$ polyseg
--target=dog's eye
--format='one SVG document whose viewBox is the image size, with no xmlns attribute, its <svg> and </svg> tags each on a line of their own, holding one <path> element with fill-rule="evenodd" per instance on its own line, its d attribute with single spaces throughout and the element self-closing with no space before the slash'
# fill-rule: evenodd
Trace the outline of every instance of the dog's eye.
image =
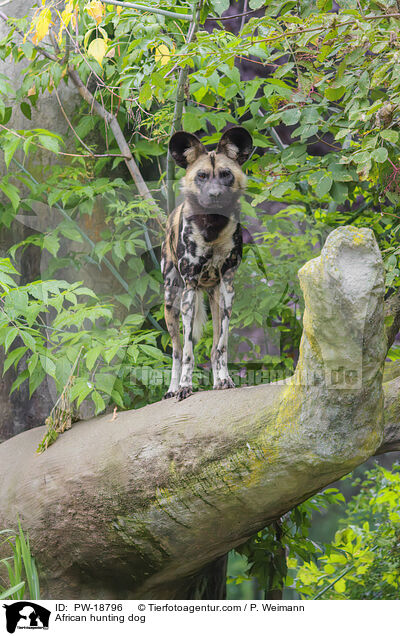
<svg viewBox="0 0 400 636">
<path fill-rule="evenodd" d="M 205 181 L 208 177 L 208 173 L 203 171 L 201 171 L 197 173 L 197 177 L 202 181 Z"/>
<path fill-rule="evenodd" d="M 222 169 L 219 173 L 220 178 L 223 179 L 227 179 L 231 177 L 232 175 L 231 171 L 227 169 L 223 170 Z"/>
</svg>

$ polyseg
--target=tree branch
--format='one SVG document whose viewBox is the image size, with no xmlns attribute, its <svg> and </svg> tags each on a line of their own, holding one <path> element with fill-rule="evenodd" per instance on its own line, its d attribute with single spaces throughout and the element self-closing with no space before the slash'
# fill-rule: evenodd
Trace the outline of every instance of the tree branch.
<svg viewBox="0 0 400 636">
<path fill-rule="evenodd" d="M 144 5 L 128 2 L 124 2 L 117 0 L 101 0 L 106 4 L 118 6 L 125 8 L 131 8 L 146 12 L 162 15 L 174 19 L 178 19 L 187 21 L 191 21 L 193 17 L 191 14 L 187 14 L 172 12 L 168 10 L 164 10 L 157 7 L 150 6 Z"/>
<path fill-rule="evenodd" d="M 385 402 L 385 419 L 384 436 L 382 444 L 379 447 L 374 454 L 379 455 L 387 452 L 400 451 L 400 377 L 397 377 L 391 381 L 384 384 Z"/>
<path fill-rule="evenodd" d="M 182 121 L 183 107 L 185 99 L 185 88 L 188 77 L 189 67 L 185 66 L 180 69 L 178 78 L 176 99 L 173 118 L 170 135 L 171 136 L 182 127 Z M 175 175 L 175 163 L 168 150 L 167 161 L 167 169 L 166 173 L 167 183 L 167 205 L 169 215 L 175 207 L 175 196 L 173 187 Z M 188 32 L 186 40 L 186 46 L 191 43 L 198 29 L 200 16 L 200 12 L 202 4 L 202 0 L 198 0 L 194 6 L 193 19 Z"/>
<path fill-rule="evenodd" d="M 400 288 L 393 294 L 391 295 L 385 303 L 385 314 L 386 322 L 389 323 L 386 327 L 387 347 L 387 351 L 391 348 L 400 329 Z"/>
<path fill-rule="evenodd" d="M 155 203 L 153 198 L 134 160 L 128 144 L 118 123 L 117 118 L 106 110 L 95 98 L 83 83 L 79 75 L 76 70 L 71 67 L 68 70 L 68 74 L 81 96 L 93 109 L 95 113 L 103 119 L 107 125 L 109 125 L 114 135 L 114 137 L 125 159 L 125 162 L 141 196 Z"/>
<path fill-rule="evenodd" d="M 120 413 L 110 426 L 110 414 L 76 424 L 40 457 L 33 454 L 43 434 L 43 428 L 28 431 L 0 445 L 0 525 L 8 528 L 19 514 L 42 573 L 45 598 L 184 598 L 195 574 L 302 501 L 369 458 L 380 448 L 392 448 L 398 438 L 393 421 L 384 441 L 382 370 L 387 347 L 383 324 L 384 267 L 373 233 L 365 228 L 344 227 L 331 232 L 320 256 L 306 264 L 299 273 L 306 304 L 299 362 L 294 376 L 290 381 L 220 392 L 201 392 L 180 403 L 170 401 L 153 404 L 138 410 Z M 388 411 L 392 414 L 397 385 L 393 381 L 386 395 Z"/>
</svg>

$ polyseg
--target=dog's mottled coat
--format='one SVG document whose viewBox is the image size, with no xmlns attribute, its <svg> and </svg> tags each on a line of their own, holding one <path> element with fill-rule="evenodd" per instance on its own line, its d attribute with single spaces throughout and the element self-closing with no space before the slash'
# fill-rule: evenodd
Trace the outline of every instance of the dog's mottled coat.
<svg viewBox="0 0 400 636">
<path fill-rule="evenodd" d="M 215 151 L 208 152 L 199 139 L 190 133 L 178 132 L 170 140 L 170 152 L 177 164 L 187 169 L 183 184 L 184 202 L 173 211 L 168 220 L 165 240 L 162 247 L 162 268 L 165 292 L 165 320 L 172 340 L 173 350 L 173 361 L 171 383 L 165 398 L 177 396 L 180 401 L 192 394 L 192 376 L 194 365 L 193 342 L 200 337 L 205 315 L 203 300 L 203 291 L 208 293 L 213 322 L 213 343 L 211 358 L 215 389 L 230 388 L 234 385 L 228 373 L 227 360 L 228 331 L 234 294 L 233 277 L 242 257 L 242 233 L 240 223 L 240 197 L 245 188 L 246 178 L 240 166 L 248 157 L 251 151 L 252 143 L 249 133 L 242 127 L 233 127 L 223 134 Z M 182 352 L 179 329 L 179 317 L 182 313 L 184 343 Z"/>
</svg>

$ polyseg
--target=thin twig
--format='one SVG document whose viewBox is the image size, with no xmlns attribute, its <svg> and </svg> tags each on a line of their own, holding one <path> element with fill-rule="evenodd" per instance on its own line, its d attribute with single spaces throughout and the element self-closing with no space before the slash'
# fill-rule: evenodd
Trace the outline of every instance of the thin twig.
<svg viewBox="0 0 400 636">
<path fill-rule="evenodd" d="M 227 16 L 221 17 L 208 17 L 207 16 L 206 21 L 221 21 L 234 19 L 252 14 L 261 9 L 252 9 L 254 10 L 245 11 L 245 12 L 234 15 Z M 243 28 L 241 25 L 241 29 Z M 259 7 L 262 8 L 264 7 Z"/>
<path fill-rule="evenodd" d="M 151 13 L 157 14 L 176 19 L 179 19 L 188 21 L 192 21 L 193 17 L 191 14 L 185 14 L 177 13 L 155 7 L 154 7 L 127 2 L 123 2 L 119 0 L 102 0 L 104 4 L 108 4 L 118 6 L 125 8 L 131 8 Z"/>
<path fill-rule="evenodd" d="M 85 86 L 76 70 L 70 67 L 68 71 L 68 74 L 82 98 L 93 108 L 94 112 L 104 120 L 110 127 L 123 156 L 124 156 L 126 165 L 132 177 L 136 184 L 139 194 L 156 205 L 154 200 L 145 182 L 135 161 L 122 131 L 116 117 L 112 115 L 97 101 L 89 90 Z"/>
<path fill-rule="evenodd" d="M 171 136 L 177 131 L 181 129 L 182 121 L 183 106 L 185 97 L 185 88 L 190 68 L 186 65 L 180 69 L 178 79 L 176 99 L 171 130 Z M 173 185 L 175 174 L 175 165 L 173 159 L 168 150 L 167 161 L 167 169 L 166 173 L 167 187 L 167 205 L 169 215 L 175 207 L 175 195 Z M 194 7 L 193 20 L 189 27 L 186 41 L 186 45 L 190 44 L 194 38 L 199 25 L 200 15 L 200 11 L 202 4 L 202 0 L 198 0 Z"/>
<path fill-rule="evenodd" d="M 285 31 L 278 35 L 268 38 L 264 38 L 255 40 L 253 39 L 249 42 L 248 46 L 258 43 L 267 43 L 291 36 L 296 35 L 317 31 L 323 31 L 334 28 L 340 28 L 344 26 L 360 25 L 360 20 L 350 20 L 345 22 L 337 22 L 324 25 L 307 29 L 301 28 L 294 31 Z M 363 20 L 368 21 L 383 19 L 400 18 L 400 13 L 395 13 L 391 14 L 383 14 L 376 16 L 367 16 L 363 17 Z"/>
<path fill-rule="evenodd" d="M 86 157 L 101 158 L 107 157 L 114 158 L 116 157 L 126 159 L 127 157 L 123 155 L 106 153 L 107 154 L 94 154 L 88 149 L 90 154 L 73 153 L 69 153 L 58 150 L 56 154 L 64 156 L 82 158 Z M 0 127 L 10 133 L 14 136 L 22 140 L 26 140 L 26 138 L 22 135 L 2 124 L 0 124 Z M 48 151 L 48 148 L 37 142 L 31 139 L 31 144 L 43 150 Z"/>
<path fill-rule="evenodd" d="M 246 0 L 244 1 L 244 5 L 243 7 L 244 11 L 241 15 L 240 31 L 242 31 L 244 27 L 245 23 L 245 19 L 249 12 L 248 11 L 248 0 Z M 237 15 L 236 17 L 238 17 Z"/>
<path fill-rule="evenodd" d="M 94 154 L 91 150 L 80 137 L 74 128 L 65 111 L 62 104 L 56 87 L 54 83 L 53 82 L 54 91 L 59 105 L 62 113 L 67 123 L 71 129 L 73 133 L 79 141 L 83 147 L 85 147 L 92 156 L 94 156 Z"/>
</svg>

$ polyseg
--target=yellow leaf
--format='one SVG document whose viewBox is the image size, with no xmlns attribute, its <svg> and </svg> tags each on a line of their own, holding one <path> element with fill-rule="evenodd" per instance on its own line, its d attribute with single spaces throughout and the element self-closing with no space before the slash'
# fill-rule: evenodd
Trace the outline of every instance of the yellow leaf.
<svg viewBox="0 0 400 636">
<path fill-rule="evenodd" d="M 102 38 L 95 38 L 90 44 L 88 48 L 88 54 L 95 58 L 98 63 L 102 66 L 102 62 L 107 50 L 107 45 L 106 41 Z"/>
<path fill-rule="evenodd" d="M 167 46 L 164 44 L 160 44 L 155 50 L 155 61 L 160 63 L 161 67 L 162 66 L 166 64 L 170 61 L 171 53 Z"/>
<path fill-rule="evenodd" d="M 32 39 L 35 44 L 43 39 L 47 34 L 49 30 L 51 24 L 53 24 L 51 18 L 51 11 L 49 8 L 45 8 L 45 9 L 41 11 L 39 15 L 35 20 L 35 33 Z"/>
<path fill-rule="evenodd" d="M 120 15 L 122 11 L 122 7 L 121 6 L 117 6 L 116 9 L 118 15 Z"/>
<path fill-rule="evenodd" d="M 90 0 L 92 1 L 88 3 L 85 8 L 90 16 L 95 20 L 98 25 L 101 22 L 104 11 L 104 7 L 103 3 L 98 0 Z"/>
<path fill-rule="evenodd" d="M 335 583 L 334 588 L 337 593 L 344 593 L 346 588 L 346 584 L 344 580 L 342 579 L 341 579 Z"/>
<path fill-rule="evenodd" d="M 58 42 L 61 42 L 61 39 L 63 31 L 68 27 L 71 20 L 74 17 L 73 8 L 70 7 L 70 3 L 69 2 L 64 11 L 62 11 L 60 19 L 60 27 L 59 32 L 57 38 L 58 38 Z"/>
</svg>

